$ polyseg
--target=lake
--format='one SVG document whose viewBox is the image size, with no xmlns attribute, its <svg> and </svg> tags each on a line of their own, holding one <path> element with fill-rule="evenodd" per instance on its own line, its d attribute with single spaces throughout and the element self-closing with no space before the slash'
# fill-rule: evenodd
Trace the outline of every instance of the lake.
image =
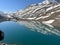
<svg viewBox="0 0 60 45">
<path fill-rule="evenodd" d="M 7 21 L 0 23 L 0 31 L 1 29 L 4 33 L 4 40 L 0 41 L 4 43 L 12 44 L 21 45 L 19 44 L 24 45 L 60 45 L 60 36 L 52 35 L 54 34 L 49 35 L 45 35 L 41 33 L 34 31 L 32 31 L 28 28 L 16 22 L 10 21 Z"/>
</svg>

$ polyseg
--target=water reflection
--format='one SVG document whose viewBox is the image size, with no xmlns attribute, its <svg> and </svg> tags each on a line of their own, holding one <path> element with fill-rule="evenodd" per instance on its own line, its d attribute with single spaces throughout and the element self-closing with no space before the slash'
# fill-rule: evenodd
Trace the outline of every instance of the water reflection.
<svg viewBox="0 0 60 45">
<path fill-rule="evenodd" d="M 21 44 L 21 45 L 54 45 L 57 44 L 58 45 L 58 43 L 60 43 L 60 37 L 55 35 L 43 35 L 42 33 L 37 33 L 40 32 L 40 31 L 43 32 L 43 31 L 49 32 L 49 31 L 46 30 L 40 30 L 43 29 L 44 24 L 41 24 L 40 22 L 37 21 L 35 22 L 35 21 L 31 21 L 30 23 L 29 21 L 22 21 L 19 24 L 15 22 L 12 22 L 12 21 L 6 21 L 6 22 L 0 23 L 0 29 L 4 32 L 4 40 L 2 41 L 3 43 L 8 43 L 8 44 L 16 44 L 16 45 L 20 45 Z M 30 27 L 30 29 L 29 28 L 27 28 L 28 25 Z M 39 29 L 39 31 L 37 30 L 36 29 Z M 44 27 L 47 28 L 47 26 Z M 26 25 L 24 26 L 24 24 Z M 32 32 L 31 30 L 33 30 Z M 30 29 L 32 29 L 30 30 Z M 20 24 L 20 25 L 19 25 Z M 40 27 L 41 26 L 41 27 Z M 35 27 L 36 27 L 36 28 Z M 49 28 L 48 28 L 49 29 Z M 34 30 L 35 29 L 35 30 Z M 37 31 L 38 31 L 38 32 Z M 51 33 L 51 32 L 50 32 Z"/>
<path fill-rule="evenodd" d="M 19 21 L 19 23 L 29 28 L 33 31 L 39 32 L 45 34 L 52 34 L 50 33 L 57 35 L 59 35 L 60 37 L 60 31 L 57 29 L 53 27 L 50 27 L 44 24 L 39 21 Z"/>
</svg>

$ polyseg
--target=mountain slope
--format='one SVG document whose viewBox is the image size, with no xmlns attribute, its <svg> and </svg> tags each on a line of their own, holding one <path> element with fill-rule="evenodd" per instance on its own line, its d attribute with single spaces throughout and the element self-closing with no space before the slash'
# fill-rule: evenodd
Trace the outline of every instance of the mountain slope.
<svg viewBox="0 0 60 45">
<path fill-rule="evenodd" d="M 14 20 L 18 22 L 23 25 L 24 25 L 29 28 L 33 30 L 34 31 L 40 32 L 44 34 L 48 34 L 52 33 L 60 36 L 60 30 L 59 30 L 54 27 L 60 27 L 60 3 L 59 3 L 55 0 L 50 1 L 52 0 L 46 0 L 41 3 L 35 4 L 34 4 L 27 6 L 25 9 L 18 11 L 15 13 L 9 16 L 13 18 L 11 19 L 16 19 Z"/>
</svg>

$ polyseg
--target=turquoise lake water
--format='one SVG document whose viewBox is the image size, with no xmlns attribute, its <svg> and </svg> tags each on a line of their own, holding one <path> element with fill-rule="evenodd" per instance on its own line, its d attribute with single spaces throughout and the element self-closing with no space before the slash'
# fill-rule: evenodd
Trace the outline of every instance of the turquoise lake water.
<svg viewBox="0 0 60 45">
<path fill-rule="evenodd" d="M 4 40 L 1 42 L 8 43 L 12 44 L 12 43 L 17 45 L 21 45 L 19 44 L 24 45 L 60 45 L 60 37 L 55 35 L 46 35 L 36 32 L 31 31 L 30 29 L 22 25 L 12 21 L 8 21 L 0 23 L 0 28 L 4 33 Z"/>
</svg>

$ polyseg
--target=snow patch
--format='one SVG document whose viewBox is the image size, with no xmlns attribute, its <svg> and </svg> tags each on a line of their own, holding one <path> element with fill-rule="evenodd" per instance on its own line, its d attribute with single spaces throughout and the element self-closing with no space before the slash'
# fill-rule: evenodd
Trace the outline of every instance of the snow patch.
<svg viewBox="0 0 60 45">
<path fill-rule="evenodd" d="M 56 20 L 49 20 L 47 21 L 43 21 L 42 23 L 49 26 L 50 27 L 54 27 L 50 24 L 52 23 Z"/>
<path fill-rule="evenodd" d="M 54 18 L 56 19 L 60 19 L 60 18 Z"/>
<path fill-rule="evenodd" d="M 37 17 L 32 17 L 34 18 L 28 18 L 26 19 L 31 19 L 29 20 L 34 19 Z"/>
<path fill-rule="evenodd" d="M 56 20 L 49 20 L 47 21 L 43 21 L 43 23 L 48 24 L 50 24 L 54 22 Z"/>
<path fill-rule="evenodd" d="M 49 8 L 45 11 L 48 11 L 54 8 L 52 7 Z"/>
<path fill-rule="evenodd" d="M 7 17 L 12 18 L 14 18 L 9 15 L 7 15 Z"/>
<path fill-rule="evenodd" d="M 46 18 L 50 16 L 51 15 L 46 15 L 48 16 L 42 16 L 36 19 L 37 20 Z"/>
</svg>

